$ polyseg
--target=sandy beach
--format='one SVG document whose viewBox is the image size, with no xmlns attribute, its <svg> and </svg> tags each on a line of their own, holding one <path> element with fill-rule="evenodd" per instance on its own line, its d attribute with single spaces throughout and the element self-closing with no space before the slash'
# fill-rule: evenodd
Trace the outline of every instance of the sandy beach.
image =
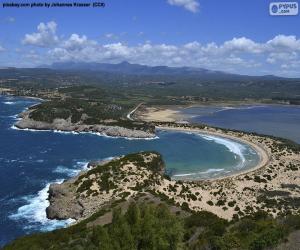
<svg viewBox="0 0 300 250">
<path fill-rule="evenodd" d="M 158 121 L 171 122 L 180 121 L 184 120 L 184 117 L 179 110 L 169 108 L 151 107 L 146 107 L 148 108 L 143 108 L 143 110 L 140 109 L 135 111 L 135 116 L 144 121 Z"/>
<path fill-rule="evenodd" d="M 299 211 L 292 205 L 300 196 L 300 189 L 292 187 L 300 187 L 300 156 L 299 152 L 289 149 L 288 146 L 282 146 L 282 141 L 266 136 L 255 135 L 238 131 L 225 130 L 214 128 L 208 126 L 197 128 L 188 124 L 182 124 L 181 121 L 185 119 L 179 110 L 172 109 L 172 107 L 163 108 L 161 107 L 143 107 L 143 109 L 135 111 L 138 119 L 156 122 L 156 128 L 163 130 L 172 130 L 193 133 L 198 133 L 226 138 L 244 143 L 250 146 L 256 151 L 260 158 L 259 162 L 255 167 L 218 178 L 206 180 L 192 181 L 184 181 L 184 187 L 194 194 L 199 193 L 201 197 L 196 200 L 188 199 L 181 197 L 181 187 L 176 193 L 168 191 L 169 186 L 176 185 L 176 181 L 166 181 L 157 189 L 162 193 L 173 199 L 180 204 L 186 202 L 192 210 L 198 211 L 205 210 L 210 211 L 225 219 L 231 219 L 233 216 L 242 215 L 250 211 L 265 210 L 275 216 L 284 211 Z M 231 206 L 226 206 L 227 203 L 237 205 Z"/>
<path fill-rule="evenodd" d="M 242 143 L 246 144 L 253 148 L 257 153 L 259 155 L 260 159 L 259 163 L 254 167 L 249 169 L 238 171 L 240 172 L 229 174 L 231 175 L 221 177 L 213 178 L 213 180 L 226 178 L 248 173 L 256 170 L 267 165 L 269 161 L 270 157 L 267 152 L 265 148 L 264 148 L 260 145 L 251 141 L 251 138 L 246 139 L 226 134 L 225 134 L 221 132 L 216 132 L 203 129 L 196 129 L 186 128 L 178 127 L 180 128 L 163 126 L 158 126 L 155 128 L 162 130 L 170 130 L 182 132 L 195 133 L 215 136 L 241 142 Z"/>
</svg>

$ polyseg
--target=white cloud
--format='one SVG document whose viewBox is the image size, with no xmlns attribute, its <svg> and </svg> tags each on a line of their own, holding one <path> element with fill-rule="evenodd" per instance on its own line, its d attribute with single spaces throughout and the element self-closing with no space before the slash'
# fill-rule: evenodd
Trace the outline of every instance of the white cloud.
<svg viewBox="0 0 300 250">
<path fill-rule="evenodd" d="M 300 39 L 294 36 L 279 35 L 265 42 L 257 42 L 245 37 L 237 37 L 219 44 L 213 42 L 202 44 L 198 41 L 194 41 L 180 45 L 164 44 L 154 44 L 149 41 L 133 46 L 119 42 L 107 42 L 103 44 L 98 41 L 90 39 L 85 35 L 73 34 L 66 38 L 62 39 L 58 39 L 56 32 L 57 26 L 55 22 L 51 22 L 46 24 L 42 23 L 38 26 L 38 32 L 25 36 L 24 43 L 40 47 L 44 47 L 47 53 L 44 56 L 45 63 L 49 63 L 57 61 L 100 62 L 107 62 L 116 63 L 126 60 L 132 63 L 137 63 L 151 65 L 184 66 L 200 67 L 218 70 L 230 70 L 236 73 L 250 73 L 257 74 L 266 72 L 277 74 L 284 67 L 285 75 L 289 68 L 281 65 L 290 65 L 294 72 L 298 69 L 300 73 Z M 28 57 L 36 57 L 33 52 Z M 113 36 L 107 34 L 109 38 Z"/>
<path fill-rule="evenodd" d="M 72 34 L 68 39 L 64 41 L 62 47 L 70 51 L 80 50 L 88 46 L 96 45 L 96 42 L 92 40 L 88 40 L 86 36 L 85 35 L 81 36 L 77 34 Z"/>
<path fill-rule="evenodd" d="M 233 38 L 232 40 L 224 42 L 223 48 L 225 51 L 244 52 L 255 53 L 259 53 L 263 50 L 263 46 L 260 44 L 256 43 L 250 39 L 243 37 L 239 38 Z"/>
<path fill-rule="evenodd" d="M 282 35 L 278 35 L 272 39 L 268 41 L 266 45 L 270 47 L 270 49 L 277 50 L 286 50 L 290 51 L 293 50 L 300 51 L 300 39 L 297 40 L 296 36 L 288 36 Z"/>
<path fill-rule="evenodd" d="M 30 34 L 26 34 L 24 39 L 23 40 L 23 44 L 29 45 L 33 45 L 41 47 L 50 47 L 55 45 L 59 42 L 59 38 L 56 34 L 56 30 L 57 26 L 56 22 L 52 21 L 51 21 L 47 23 L 46 24 L 42 22 L 37 26 L 37 32 L 35 33 Z"/>
<path fill-rule="evenodd" d="M 74 34 L 69 38 L 63 42 L 61 46 L 49 50 L 49 55 L 52 61 L 75 61 L 98 62 L 109 62 L 116 63 L 125 60 L 130 62 L 151 65 L 186 66 L 201 67 L 219 70 L 232 70 L 237 73 L 246 72 L 253 70 L 254 73 L 260 73 L 256 70 L 261 68 L 261 72 L 265 71 L 266 65 L 272 65 L 280 68 L 282 64 L 288 61 L 293 62 L 300 60 L 299 53 L 293 50 L 295 48 L 294 43 L 288 43 L 283 47 L 269 42 L 263 43 L 258 43 L 244 37 L 238 38 L 234 38 L 219 45 L 213 42 L 212 43 L 202 44 L 196 41 L 181 45 L 161 44 L 153 44 L 149 42 L 134 46 L 130 46 L 121 42 L 115 43 L 100 44 L 100 43 L 89 39 L 85 36 L 81 36 Z M 287 48 L 291 48 L 287 53 Z M 296 43 L 300 40 L 295 39 Z M 276 41 L 276 37 L 272 40 Z"/>
<path fill-rule="evenodd" d="M 4 52 L 5 50 L 5 48 L 0 45 L 0 52 Z"/>
<path fill-rule="evenodd" d="M 179 6 L 185 8 L 185 9 L 194 13 L 196 13 L 199 9 L 199 4 L 197 0 L 168 0 L 168 2 L 170 5 Z"/>
</svg>

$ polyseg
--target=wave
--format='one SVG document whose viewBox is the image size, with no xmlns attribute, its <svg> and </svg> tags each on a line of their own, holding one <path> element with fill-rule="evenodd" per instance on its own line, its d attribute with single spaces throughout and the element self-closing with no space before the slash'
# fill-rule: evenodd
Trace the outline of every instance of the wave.
<svg viewBox="0 0 300 250">
<path fill-rule="evenodd" d="M 190 173 L 186 174 L 178 174 L 172 176 L 174 177 L 179 177 L 190 176 L 198 174 L 196 173 Z"/>
<path fill-rule="evenodd" d="M 77 175 L 83 170 L 87 170 L 88 168 L 88 162 L 79 161 L 75 163 L 76 168 L 69 168 L 65 166 L 58 166 L 52 171 L 55 173 L 65 174 L 66 175 L 70 177 L 73 177 Z"/>
<path fill-rule="evenodd" d="M 222 169 L 217 169 L 211 168 L 213 169 L 209 169 L 205 171 L 198 172 L 192 173 L 180 174 L 172 175 L 175 177 L 193 176 L 204 175 L 211 174 L 224 171 L 223 167 Z"/>
<path fill-rule="evenodd" d="M 8 101 L 6 101 L 4 102 L 2 103 L 8 105 L 14 105 L 18 103 L 16 102 Z"/>
<path fill-rule="evenodd" d="M 26 131 L 35 132 L 51 132 L 51 130 L 47 130 L 33 129 L 26 128 L 22 129 L 17 127 L 14 125 L 13 124 L 10 128 L 14 130 Z"/>
<path fill-rule="evenodd" d="M 46 213 L 46 209 L 49 205 L 48 196 L 48 192 L 50 184 L 49 182 L 46 186 L 35 195 L 29 195 L 22 198 L 28 203 L 18 208 L 17 213 L 9 215 L 9 219 L 15 220 L 19 222 L 25 220 L 26 222 L 23 229 L 29 229 L 45 231 L 49 231 L 66 226 L 76 221 L 74 219 L 60 220 L 51 220 L 47 218 Z M 62 180 L 58 180 L 54 183 L 62 183 Z"/>
<path fill-rule="evenodd" d="M 18 114 L 15 115 L 8 116 L 10 117 L 8 118 L 12 118 L 17 121 L 22 119 L 18 116 Z"/>
<path fill-rule="evenodd" d="M 20 118 L 19 119 L 18 115 L 13 115 L 7 116 L 3 115 L 5 116 L 1 115 L 0 118 L 11 118 L 15 120 L 19 120 Z"/>
<path fill-rule="evenodd" d="M 58 166 L 52 171 L 55 173 L 65 174 L 70 177 L 76 176 L 81 170 L 77 169 L 73 169 L 63 166 Z"/>
<path fill-rule="evenodd" d="M 225 146 L 229 151 L 233 153 L 240 158 L 240 163 L 235 167 L 239 169 L 243 167 L 244 167 L 246 160 L 244 154 L 245 149 L 246 151 L 246 147 L 243 145 L 230 139 L 223 138 L 215 136 L 210 135 L 198 134 L 204 139 L 210 141 L 214 141 L 214 142 Z"/>
<path fill-rule="evenodd" d="M 34 102 L 26 101 L 15 101 L 7 100 L 9 101 L 4 101 L 3 104 L 10 105 L 25 104 L 31 104 Z M 27 110 L 27 109 L 31 107 L 26 107 L 25 109 Z"/>
<path fill-rule="evenodd" d="M 212 173 L 224 171 L 223 167 L 222 169 L 209 169 L 205 171 L 197 173 L 200 174 L 211 174 Z"/>
<path fill-rule="evenodd" d="M 74 132 L 77 134 L 89 134 L 98 136 L 108 138 L 114 139 L 118 139 L 135 140 L 152 140 L 159 139 L 159 137 L 157 136 L 153 137 L 139 138 L 128 137 L 116 136 L 110 136 L 104 133 L 94 132 Z"/>
<path fill-rule="evenodd" d="M 12 124 L 11 129 L 24 131 L 37 132 L 50 132 L 62 134 L 70 135 L 76 135 L 89 134 L 103 137 L 107 138 L 116 139 L 137 140 L 152 140 L 159 139 L 159 137 L 158 136 L 146 138 L 134 138 L 128 137 L 114 136 L 110 136 L 103 133 L 95 132 L 85 132 L 67 131 L 58 130 L 42 129 L 31 129 L 27 128 L 23 129 L 19 128 Z"/>
<path fill-rule="evenodd" d="M 230 110 L 239 109 L 235 107 L 223 107 L 217 110 L 212 112 L 212 113 L 216 113 L 225 111 Z"/>
<path fill-rule="evenodd" d="M 259 108 L 264 108 L 268 106 L 264 105 L 255 105 L 253 106 L 241 106 L 233 107 L 227 106 L 229 107 L 223 107 L 218 110 L 213 112 L 213 113 L 224 112 L 222 111 L 233 110 L 247 110 Z"/>
</svg>

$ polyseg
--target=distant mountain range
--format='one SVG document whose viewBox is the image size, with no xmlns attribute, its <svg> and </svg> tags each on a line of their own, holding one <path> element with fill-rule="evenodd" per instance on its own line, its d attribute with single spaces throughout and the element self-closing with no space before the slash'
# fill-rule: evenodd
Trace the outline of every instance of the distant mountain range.
<svg viewBox="0 0 300 250">
<path fill-rule="evenodd" d="M 119 63 L 115 64 L 107 63 L 91 63 L 69 62 L 64 62 L 54 63 L 51 65 L 43 65 L 38 68 L 49 68 L 55 70 L 80 71 L 85 71 L 102 72 L 122 74 L 130 75 L 149 76 L 179 76 L 216 79 L 243 78 L 247 77 L 248 78 L 278 79 L 281 78 L 272 75 L 258 76 L 251 76 L 235 74 L 228 73 L 221 71 L 207 70 L 209 69 L 190 67 L 179 67 L 157 66 L 151 66 L 136 64 L 132 64 L 126 61 Z"/>
</svg>

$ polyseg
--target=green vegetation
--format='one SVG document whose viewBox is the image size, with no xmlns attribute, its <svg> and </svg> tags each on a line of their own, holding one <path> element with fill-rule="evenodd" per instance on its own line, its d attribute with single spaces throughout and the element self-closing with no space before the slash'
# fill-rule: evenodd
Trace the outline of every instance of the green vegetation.
<svg viewBox="0 0 300 250">
<path fill-rule="evenodd" d="M 101 190 L 107 192 L 112 189 L 116 189 L 115 183 L 124 177 L 120 173 L 119 169 L 125 165 L 134 164 L 138 168 L 145 168 L 150 170 L 156 173 L 163 173 L 165 165 L 161 155 L 158 152 L 149 152 L 144 152 L 129 154 L 120 158 L 117 158 L 105 164 L 99 165 L 90 170 L 86 173 L 79 176 L 75 183 L 74 182 L 75 186 L 80 186 L 76 189 L 78 193 L 82 193 L 85 191 L 89 191 L 94 181 L 88 178 L 92 175 L 97 176 L 96 180 Z"/>
<path fill-rule="evenodd" d="M 291 231 L 300 229 L 300 216 L 294 216 L 290 215 L 284 218 L 274 219 L 263 212 L 258 212 L 250 216 L 245 217 L 238 221 L 229 223 L 225 220 L 218 218 L 217 216 L 207 212 L 200 212 L 192 215 L 185 220 L 185 240 L 189 242 L 189 249 L 218 249 L 222 250 L 229 249 L 247 249 L 256 250 L 265 249 L 276 246 L 285 239 Z M 191 240 L 196 233 L 198 237 L 192 241 Z M 201 228 L 200 234 L 199 232 L 199 228 Z"/>
<path fill-rule="evenodd" d="M 41 92 L 53 91 L 57 88 L 69 86 L 91 86 L 101 89 L 100 93 L 96 91 L 94 96 L 98 96 L 105 92 L 106 97 L 112 99 L 117 92 L 126 99 L 138 100 L 151 104 L 163 105 L 178 104 L 184 104 L 192 102 L 224 101 L 229 100 L 265 100 L 271 102 L 283 102 L 298 104 L 300 92 L 299 83 L 299 79 L 290 79 L 267 77 L 255 77 L 245 76 L 233 77 L 229 74 L 215 79 L 208 77 L 179 74 L 169 75 L 165 74 L 139 75 L 86 70 L 71 71 L 67 70 L 35 69 L 20 69 L 10 68 L 10 69 L 0 69 L 0 87 L 5 87 L 16 88 L 16 94 L 24 95 L 24 94 L 41 96 Z M 89 95 L 93 96 L 92 91 Z"/>
<path fill-rule="evenodd" d="M 194 128 L 205 128 L 204 124 L 147 123 L 128 120 L 126 115 L 142 102 L 148 105 L 182 105 L 198 103 L 236 101 L 251 101 L 299 103 L 300 90 L 299 79 L 276 79 L 245 77 L 239 79 L 215 80 L 181 76 L 160 76 L 108 74 L 104 72 L 92 72 L 58 71 L 46 69 L 2 69 L 0 73 L 0 87 L 10 87 L 15 95 L 35 96 L 48 100 L 32 108 L 31 119 L 52 123 L 55 118 L 69 119 L 74 124 L 78 123 L 88 125 L 100 124 L 154 132 L 155 125 L 178 126 Z M 225 210 L 232 206 L 237 213 L 231 223 L 208 212 L 192 212 L 187 202 L 183 202 L 179 210 L 174 214 L 165 206 L 131 204 L 124 215 L 119 209 L 114 209 L 112 222 L 105 226 L 89 226 L 89 222 L 94 222 L 100 217 L 106 214 L 121 201 L 117 201 L 108 208 L 101 210 L 76 225 L 51 232 L 22 237 L 4 248 L 9 250 L 28 249 L 63 249 L 105 249 L 221 249 L 245 249 L 254 250 L 267 249 L 284 242 L 289 233 L 295 230 L 300 230 L 300 215 L 280 215 L 275 219 L 263 212 L 253 213 L 253 207 L 247 206 L 246 210 L 250 213 L 244 218 L 237 201 L 223 198 L 214 202 L 210 200 L 206 203 L 211 206 L 219 206 Z M 162 174 L 164 165 L 160 155 L 148 162 L 145 157 L 150 157 L 151 153 L 132 154 L 95 167 L 87 173 L 80 176 L 76 182 L 78 195 L 86 191 L 87 195 L 94 194 L 90 189 L 93 182 L 88 176 L 95 174 L 101 191 L 107 192 L 115 188 L 116 178 L 121 178 L 128 181 L 127 176 L 117 175 L 118 168 L 123 165 L 129 163 L 152 170 L 156 174 Z M 257 201 L 270 212 L 275 208 L 281 209 L 285 207 L 296 209 L 300 208 L 300 197 L 290 197 L 288 192 L 262 190 Z M 273 153 L 300 153 L 300 145 L 288 140 L 270 136 L 274 141 L 271 147 Z M 250 177 L 246 175 L 245 179 L 252 179 L 258 183 L 266 183 L 276 176 L 271 166 L 267 175 Z M 189 188 L 183 185 L 179 196 L 192 200 L 202 199 L 190 192 Z M 162 193 L 151 193 L 169 206 L 179 205 Z M 155 178 L 151 177 L 138 186 L 132 188 L 132 190 L 144 190 Z M 279 163 L 279 167 L 294 171 L 300 170 L 298 165 Z M 299 185 L 289 184 L 281 184 L 292 189 L 299 189 Z M 123 192 L 121 196 L 123 200 L 128 196 L 130 192 Z M 175 186 L 169 186 L 170 191 L 176 191 Z M 216 196 L 222 193 L 221 189 L 212 195 Z M 231 130 L 217 128 L 226 133 Z M 255 133 L 248 134 L 262 136 Z M 182 213 L 189 214 L 182 217 Z"/>
<path fill-rule="evenodd" d="M 140 103 L 147 105 L 187 105 L 200 103 L 232 101 L 237 102 L 245 101 L 280 102 L 284 100 L 293 100 L 293 104 L 299 100 L 300 91 L 299 79 L 271 79 L 264 78 L 260 79 L 243 77 L 239 79 L 227 79 L 217 80 L 196 78 L 189 76 L 172 76 L 156 75 L 152 76 L 142 75 L 128 75 L 108 74 L 104 72 L 82 71 L 60 71 L 45 69 L 8 69 L 0 71 L 0 87 L 7 87 L 12 89 L 12 93 L 16 95 L 34 96 L 46 99 L 44 103 L 34 107 L 38 109 L 31 114 L 31 118 L 38 121 L 52 122 L 56 118 L 70 119 L 74 123 L 80 122 L 87 125 L 100 124 L 115 126 L 150 132 L 154 132 L 154 127 L 144 122 L 134 122 L 127 119 L 126 115 Z"/>
<path fill-rule="evenodd" d="M 99 102 L 69 98 L 64 100 L 59 100 L 44 102 L 34 107 L 35 110 L 31 113 L 30 117 L 35 120 L 49 122 L 51 123 L 55 118 L 60 118 L 64 119 L 71 118 L 72 123 L 76 123 L 82 120 L 82 115 L 85 114 L 84 123 L 88 124 L 92 124 L 99 123 L 107 119 L 118 119 L 124 115 L 129 109 L 129 107 L 119 106 L 113 104 L 109 105 Z"/>
<path fill-rule="evenodd" d="M 94 249 L 109 250 L 126 249 L 130 250 L 135 249 L 180 249 L 183 244 L 183 226 L 182 221 L 172 214 L 166 206 L 162 206 L 142 205 L 138 206 L 132 202 L 125 214 L 122 214 L 120 209 L 114 209 L 112 223 L 106 226 L 96 226 L 88 228 L 85 221 L 77 225 L 64 229 L 56 230 L 50 233 L 38 234 L 21 238 L 4 248 L 7 250 L 11 249 L 15 250 L 22 249 L 55 249 L 59 250 L 68 249 Z"/>
<path fill-rule="evenodd" d="M 46 233 L 41 233 L 23 237 L 4 247 L 4 250 L 33 250 L 37 249 L 41 250 L 52 249 L 56 250 L 77 249 L 106 250 L 125 249 L 131 250 L 138 249 L 192 249 L 225 250 L 234 249 L 257 250 L 268 249 L 277 245 L 285 241 L 286 237 L 293 231 L 300 229 L 300 215 L 288 215 L 283 218 L 274 219 L 265 212 L 257 212 L 251 215 L 236 221 L 229 222 L 209 212 L 204 211 L 191 214 L 183 217 L 180 212 L 172 213 L 167 206 L 162 204 L 158 205 L 131 203 L 126 212 L 122 213 L 120 208 L 114 208 L 112 222 L 104 226 L 99 225 L 89 226 L 89 223 L 108 212 L 110 210 L 101 210 L 82 222 L 64 229 L 61 229 Z"/>
<path fill-rule="evenodd" d="M 154 127 L 146 123 L 128 120 L 126 117 L 127 113 L 134 107 L 132 104 L 126 104 L 104 103 L 99 100 L 91 100 L 81 99 L 67 98 L 60 100 L 53 100 L 44 102 L 31 108 L 32 110 L 29 117 L 34 120 L 46 122 L 51 123 L 56 119 L 70 119 L 71 123 L 75 124 L 78 123 L 88 125 L 100 124 L 110 126 L 118 126 L 131 129 L 137 130 L 141 130 L 154 133 Z"/>
</svg>

